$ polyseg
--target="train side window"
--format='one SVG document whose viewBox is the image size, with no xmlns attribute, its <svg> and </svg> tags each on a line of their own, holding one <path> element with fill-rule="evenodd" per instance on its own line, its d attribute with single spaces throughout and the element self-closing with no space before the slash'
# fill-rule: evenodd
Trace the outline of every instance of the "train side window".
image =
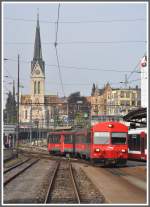
<svg viewBox="0 0 150 207">
<path fill-rule="evenodd" d="M 139 151 L 140 149 L 140 135 L 138 134 L 130 134 L 129 136 L 128 143 L 129 149 L 132 150 Z"/>
<path fill-rule="evenodd" d="M 64 143 L 68 143 L 68 144 L 72 143 L 73 140 L 72 135 L 65 135 L 64 138 Z"/>
<path fill-rule="evenodd" d="M 87 143 L 90 143 L 91 141 L 91 135 L 90 131 L 87 135 Z"/>
<path fill-rule="evenodd" d="M 145 148 L 147 148 L 147 134 L 145 137 Z"/>
<path fill-rule="evenodd" d="M 76 135 L 76 143 L 84 143 L 84 139 L 85 140 L 83 136 L 84 135 Z"/>
<path fill-rule="evenodd" d="M 52 135 L 49 135 L 48 138 L 48 142 L 51 143 L 52 141 Z"/>
<path fill-rule="evenodd" d="M 60 135 L 53 135 L 52 138 L 52 143 L 60 143 Z"/>
</svg>

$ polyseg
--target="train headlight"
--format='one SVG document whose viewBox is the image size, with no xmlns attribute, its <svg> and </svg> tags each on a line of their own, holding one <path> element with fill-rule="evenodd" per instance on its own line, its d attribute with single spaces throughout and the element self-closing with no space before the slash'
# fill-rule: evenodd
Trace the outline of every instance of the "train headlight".
<svg viewBox="0 0 150 207">
<path fill-rule="evenodd" d="M 96 147 L 95 152 L 100 152 L 100 150 L 101 149 L 97 148 Z"/>
<path fill-rule="evenodd" d="M 126 150 L 124 149 L 122 149 L 121 152 L 126 152 Z"/>
<path fill-rule="evenodd" d="M 111 128 L 114 126 L 111 124 L 109 124 L 108 127 Z"/>
</svg>

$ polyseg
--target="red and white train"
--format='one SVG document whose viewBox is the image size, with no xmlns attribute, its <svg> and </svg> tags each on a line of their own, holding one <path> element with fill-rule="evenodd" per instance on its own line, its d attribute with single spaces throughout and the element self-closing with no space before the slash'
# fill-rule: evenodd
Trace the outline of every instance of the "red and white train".
<svg viewBox="0 0 150 207">
<path fill-rule="evenodd" d="M 127 141 L 128 131 L 128 127 L 118 122 L 104 122 L 96 124 L 89 129 L 81 129 L 69 131 L 61 131 L 49 132 L 48 137 L 48 150 L 51 155 L 51 153 L 64 154 L 70 154 L 75 156 L 79 156 L 82 158 L 87 158 L 94 161 L 103 161 L 105 165 L 111 163 L 116 164 L 121 163 L 125 164 L 128 158 L 128 148 Z"/>
<path fill-rule="evenodd" d="M 147 128 L 138 128 L 134 129 L 130 129 L 128 132 L 128 155 L 129 159 L 139 160 L 143 160 L 146 161 L 147 159 Z"/>
</svg>

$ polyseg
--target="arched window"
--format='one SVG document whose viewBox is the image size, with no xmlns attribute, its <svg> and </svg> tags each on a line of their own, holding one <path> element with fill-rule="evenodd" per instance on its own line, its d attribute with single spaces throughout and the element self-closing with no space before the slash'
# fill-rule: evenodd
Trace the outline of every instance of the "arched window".
<svg viewBox="0 0 150 207">
<path fill-rule="evenodd" d="M 25 119 L 27 119 L 27 110 L 25 110 Z"/>
<path fill-rule="evenodd" d="M 40 94 L 40 81 L 38 81 L 38 94 Z"/>
<path fill-rule="evenodd" d="M 36 94 L 36 81 L 34 81 L 34 94 Z"/>
</svg>

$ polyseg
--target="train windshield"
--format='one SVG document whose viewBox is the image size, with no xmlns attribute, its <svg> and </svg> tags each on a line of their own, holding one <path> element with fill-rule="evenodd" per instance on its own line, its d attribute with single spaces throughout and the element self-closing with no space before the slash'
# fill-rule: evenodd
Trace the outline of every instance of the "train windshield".
<svg viewBox="0 0 150 207">
<path fill-rule="evenodd" d="M 95 132 L 94 135 L 94 142 L 93 140 L 94 144 L 109 144 L 110 142 L 110 133 L 108 132 Z"/>
<path fill-rule="evenodd" d="M 112 145 L 113 144 L 126 144 L 127 140 L 127 133 L 121 133 L 123 132 L 119 133 L 112 133 L 111 138 Z"/>
</svg>

